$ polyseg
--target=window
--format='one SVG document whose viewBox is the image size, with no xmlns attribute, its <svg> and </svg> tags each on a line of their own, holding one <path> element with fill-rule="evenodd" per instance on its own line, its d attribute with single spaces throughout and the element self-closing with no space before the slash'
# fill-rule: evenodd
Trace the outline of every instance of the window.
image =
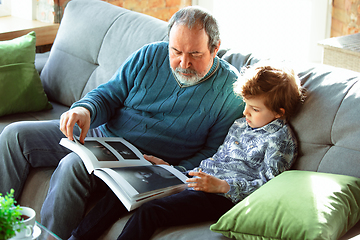
<svg viewBox="0 0 360 240">
<path fill-rule="evenodd" d="M 0 17 L 4 16 L 8 16 L 11 15 L 11 0 L 0 0 Z"/>
<path fill-rule="evenodd" d="M 317 41 L 330 37 L 331 9 L 331 4 L 328 0 L 228 0 L 193 0 L 193 5 L 199 5 L 210 10 L 217 19 L 219 23 L 222 42 L 222 48 L 230 48 L 245 53 L 258 53 L 262 56 L 267 57 L 291 60 L 302 60 L 314 62 L 321 62 L 322 56 L 322 47 L 317 45 Z"/>
</svg>

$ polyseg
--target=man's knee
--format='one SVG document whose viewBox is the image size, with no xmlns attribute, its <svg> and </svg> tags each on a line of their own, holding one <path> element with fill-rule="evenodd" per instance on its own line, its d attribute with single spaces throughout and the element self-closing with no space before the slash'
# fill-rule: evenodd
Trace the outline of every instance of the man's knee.
<svg viewBox="0 0 360 240">
<path fill-rule="evenodd" d="M 3 130 L 0 135 L 1 141 L 3 141 L 11 139 L 16 139 L 16 141 L 22 140 L 23 141 L 29 139 L 30 139 L 39 132 L 43 132 L 44 130 L 48 131 L 51 127 L 58 129 L 58 122 L 57 120 L 53 120 L 51 121 L 21 121 L 12 123 L 6 126 Z"/>
<path fill-rule="evenodd" d="M 22 122 L 14 122 L 16 123 L 12 123 L 6 126 L 1 133 L 0 137 L 1 135 L 2 140 L 7 140 L 17 136 L 22 133 L 22 132 L 32 130 L 24 126 L 25 124 Z"/>
<path fill-rule="evenodd" d="M 83 174 L 86 170 L 85 166 L 80 157 L 76 154 L 72 152 L 71 152 L 62 159 L 59 164 L 57 168 L 57 169 L 62 171 L 67 172 L 74 174 L 79 174 L 79 173 Z"/>
</svg>

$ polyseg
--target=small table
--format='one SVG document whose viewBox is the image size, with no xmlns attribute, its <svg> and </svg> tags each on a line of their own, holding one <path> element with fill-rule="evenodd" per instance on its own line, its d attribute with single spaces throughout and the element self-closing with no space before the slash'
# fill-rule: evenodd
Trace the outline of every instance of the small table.
<svg viewBox="0 0 360 240">
<path fill-rule="evenodd" d="M 324 47 L 323 59 L 323 63 L 337 67 L 340 67 L 360 72 L 360 33 L 344 36 L 331 38 L 320 41 L 318 44 Z"/>
<path fill-rule="evenodd" d="M 5 17 L 0 17 L 0 41 L 9 40 L 22 36 L 34 30 L 36 34 L 36 46 L 41 47 L 47 45 L 52 45 L 56 36 L 60 24 L 52 23 L 46 23 L 35 20 L 29 20 L 23 19 L 16 17 L 10 16 Z"/>
<path fill-rule="evenodd" d="M 39 227 L 37 228 L 40 229 L 41 232 L 40 235 L 35 239 L 40 240 L 61 240 L 61 238 L 60 238 L 53 233 L 45 227 L 36 221 L 35 227 Z M 35 235 L 37 233 L 35 232 L 39 230 L 33 230 Z"/>
</svg>

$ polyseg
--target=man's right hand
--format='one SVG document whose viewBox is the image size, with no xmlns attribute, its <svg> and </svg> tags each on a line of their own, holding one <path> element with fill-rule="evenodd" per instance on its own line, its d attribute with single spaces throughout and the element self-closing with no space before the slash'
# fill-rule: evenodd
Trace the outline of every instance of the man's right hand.
<svg viewBox="0 0 360 240">
<path fill-rule="evenodd" d="M 60 118 L 60 129 L 65 136 L 70 140 L 72 141 L 73 139 L 73 129 L 76 123 L 78 124 L 78 125 L 81 129 L 80 139 L 79 139 L 81 143 L 84 143 L 84 140 L 87 133 L 90 127 L 90 120 L 91 122 L 90 114 L 89 110 L 83 107 L 76 107 L 74 108 L 69 110 L 63 113 Z"/>
</svg>

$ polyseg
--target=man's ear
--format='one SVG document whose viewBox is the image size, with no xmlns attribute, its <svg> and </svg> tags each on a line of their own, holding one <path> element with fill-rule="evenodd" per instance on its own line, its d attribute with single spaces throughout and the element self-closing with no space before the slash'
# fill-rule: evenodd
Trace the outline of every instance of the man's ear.
<svg viewBox="0 0 360 240">
<path fill-rule="evenodd" d="M 221 40 L 219 40 L 219 41 L 213 52 L 213 59 L 215 57 L 220 48 L 221 42 Z"/>
<path fill-rule="evenodd" d="M 281 110 L 279 112 L 281 113 L 278 113 L 274 116 L 278 119 L 279 118 L 282 118 L 283 117 L 285 113 L 285 109 L 283 108 L 278 109 Z"/>
</svg>

